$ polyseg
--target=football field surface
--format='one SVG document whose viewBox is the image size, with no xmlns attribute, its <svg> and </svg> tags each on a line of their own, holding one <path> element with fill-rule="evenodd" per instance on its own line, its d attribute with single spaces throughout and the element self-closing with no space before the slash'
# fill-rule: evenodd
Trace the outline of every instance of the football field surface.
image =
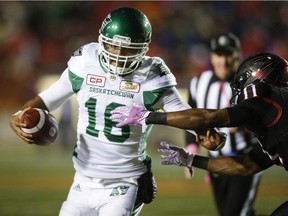
<svg viewBox="0 0 288 216">
<path fill-rule="evenodd" d="M 0 116 L 0 127 L 1 125 L 0 137 L 0 216 L 57 216 L 62 203 L 65 200 L 72 182 L 74 173 L 72 161 L 73 145 L 65 149 L 61 146 L 59 139 L 50 146 L 43 146 L 29 145 L 25 143 L 13 133 L 9 126 L 9 115 Z M 179 145 L 184 145 L 184 137 L 183 130 L 162 126 L 154 126 L 154 127 L 148 139 L 148 152 L 152 159 L 152 169 L 158 185 L 158 191 L 156 199 L 150 204 L 144 206 L 141 216 L 217 216 L 210 186 L 204 182 L 205 171 L 199 169 L 195 169 L 195 176 L 190 180 L 186 180 L 184 176 L 184 168 L 175 166 L 165 166 L 161 165 L 159 155 L 157 149 L 161 140 L 166 140 L 171 143 Z M 261 181 L 255 206 L 257 216 L 268 216 L 275 208 L 288 199 L 288 183 L 287 178 L 288 173 L 282 168 L 274 166 L 263 173 L 262 181 Z M 207 152 L 200 151 L 203 155 Z"/>
<path fill-rule="evenodd" d="M 72 147 L 68 149 L 62 149 L 58 143 L 45 147 L 24 144 L 21 140 L 10 143 L 1 144 L 0 161 L 0 216 L 56 216 L 62 203 L 65 199 L 72 181 L 74 172 L 71 158 L 72 152 Z M 190 180 L 185 180 L 183 168 L 173 166 L 164 166 L 160 164 L 159 155 L 152 147 L 149 151 L 153 161 L 153 171 L 157 181 L 158 187 L 158 193 L 156 198 L 151 204 L 147 205 L 143 208 L 142 215 L 146 216 L 182 216 L 195 215 L 204 216 L 217 215 L 214 205 L 210 187 L 203 180 L 205 172 L 198 169 L 195 170 L 195 176 Z M 265 172 L 264 171 L 255 206 L 257 215 L 268 215 L 279 205 L 286 200 L 288 200 L 288 192 L 287 173 L 281 168 L 275 167 Z"/>
</svg>

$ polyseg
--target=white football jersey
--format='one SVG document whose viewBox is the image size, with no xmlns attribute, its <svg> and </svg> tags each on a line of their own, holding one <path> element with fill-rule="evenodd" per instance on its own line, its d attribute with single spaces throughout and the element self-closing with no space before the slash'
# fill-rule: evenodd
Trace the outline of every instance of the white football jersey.
<svg viewBox="0 0 288 216">
<path fill-rule="evenodd" d="M 49 110 L 51 111 L 55 109 L 67 100 L 72 95 L 76 93 L 79 107 L 79 112 L 77 130 L 77 145 L 74 153 L 73 160 L 76 171 L 81 173 L 86 176 L 105 179 L 110 178 L 119 178 L 137 176 L 142 174 L 148 169 L 143 162 L 147 156 L 146 151 L 146 142 L 151 126 L 125 126 L 121 128 L 115 127 L 116 123 L 110 120 L 110 111 L 119 106 L 130 105 L 134 102 L 145 107 L 149 110 L 155 110 L 162 109 L 166 111 L 170 111 L 181 110 L 190 108 L 188 104 L 183 101 L 175 87 L 176 83 L 175 78 L 163 61 L 159 58 L 146 56 L 138 69 L 130 74 L 123 76 L 117 76 L 106 72 L 101 66 L 98 53 L 99 49 L 99 43 L 91 43 L 82 47 L 72 55 L 68 63 L 68 68 L 64 71 L 59 80 L 54 83 L 50 87 L 39 94 Z"/>
</svg>

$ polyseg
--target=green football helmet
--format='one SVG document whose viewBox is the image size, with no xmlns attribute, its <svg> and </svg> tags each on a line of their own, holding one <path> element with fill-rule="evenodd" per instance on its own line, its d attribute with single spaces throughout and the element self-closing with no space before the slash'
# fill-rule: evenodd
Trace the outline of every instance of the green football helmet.
<svg viewBox="0 0 288 216">
<path fill-rule="evenodd" d="M 125 75 L 130 73 L 137 69 L 149 48 L 149 44 L 151 40 L 152 29 L 150 23 L 148 19 L 143 13 L 138 10 L 131 8 L 123 7 L 125 8 L 120 8 L 112 12 L 106 16 L 99 31 L 100 57 L 100 62 L 103 68 L 107 71 L 114 74 L 121 75 Z M 131 49 L 133 54 L 125 56 L 120 54 L 119 55 L 111 53 L 107 48 L 107 45 L 121 49 Z M 113 65 L 110 63 L 113 62 Z"/>
</svg>

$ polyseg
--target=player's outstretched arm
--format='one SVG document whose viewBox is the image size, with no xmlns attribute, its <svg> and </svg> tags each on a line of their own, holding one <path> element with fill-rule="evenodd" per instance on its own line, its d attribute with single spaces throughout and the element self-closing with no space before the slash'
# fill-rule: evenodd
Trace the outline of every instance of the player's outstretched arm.
<svg viewBox="0 0 288 216">
<path fill-rule="evenodd" d="M 229 116 L 227 109 L 214 110 L 204 109 L 189 109 L 180 111 L 172 112 L 150 112 L 144 107 L 137 105 L 135 103 L 129 106 L 122 106 L 118 107 L 111 111 L 111 115 L 110 119 L 119 122 L 116 126 L 121 127 L 127 125 L 155 124 L 167 125 L 179 128 L 191 130 L 201 131 L 206 131 L 206 128 L 221 127 L 225 127 L 229 126 L 230 121 Z"/>
<path fill-rule="evenodd" d="M 206 128 L 221 127 L 229 127 L 230 117 L 227 109 L 214 110 L 210 109 L 198 109 L 189 109 L 181 111 L 164 113 L 159 113 L 153 112 L 149 114 L 146 118 L 146 124 L 156 124 L 167 125 L 183 129 L 187 129 L 192 130 L 199 131 L 203 130 L 206 131 Z"/>
<path fill-rule="evenodd" d="M 248 155 L 240 156 L 235 156 L 227 157 L 229 156 L 211 158 L 205 157 L 188 152 L 183 148 L 172 145 L 164 141 L 160 143 L 161 147 L 157 150 L 162 153 L 161 157 L 163 165 L 172 165 L 185 166 L 189 168 L 195 167 L 209 171 L 214 173 L 226 175 L 240 175 L 245 176 L 254 174 L 263 170 L 254 162 L 250 159 Z"/>
<path fill-rule="evenodd" d="M 229 116 L 227 111 L 223 110 L 219 111 L 213 111 L 201 109 L 190 109 L 183 111 L 167 113 L 154 112 L 150 112 L 143 107 L 138 105 L 134 103 L 130 106 L 122 106 L 118 107 L 111 111 L 111 115 L 110 119 L 117 122 L 116 126 L 121 127 L 127 125 L 155 124 L 159 124 L 172 126 L 185 129 L 189 129 L 194 130 L 197 134 L 197 142 L 202 146 L 210 150 L 219 150 L 225 144 L 226 138 L 225 134 L 216 132 L 213 128 L 213 125 L 219 125 L 218 121 L 223 125 L 227 125 L 229 120 Z"/>
<path fill-rule="evenodd" d="M 39 96 L 36 96 L 36 97 L 24 104 L 24 105 L 21 110 L 17 111 L 16 113 L 11 116 L 10 121 L 10 126 L 15 133 L 24 141 L 27 143 L 31 144 L 35 142 L 34 141 L 32 135 L 30 134 L 25 133 L 21 128 L 21 127 L 26 129 L 27 125 L 23 123 L 22 124 L 20 120 L 23 113 L 31 107 L 35 107 L 47 110 L 47 108 L 42 100 Z"/>
</svg>

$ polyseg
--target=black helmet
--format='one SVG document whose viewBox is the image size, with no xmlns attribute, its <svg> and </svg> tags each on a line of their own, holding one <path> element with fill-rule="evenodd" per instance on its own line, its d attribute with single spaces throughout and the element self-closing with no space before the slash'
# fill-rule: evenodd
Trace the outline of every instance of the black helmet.
<svg viewBox="0 0 288 216">
<path fill-rule="evenodd" d="M 241 63 L 237 70 L 233 80 L 231 84 L 232 89 L 239 93 L 248 85 L 252 83 L 259 82 L 263 82 L 271 84 L 278 86 L 288 86 L 288 80 L 287 61 L 283 58 L 277 55 L 270 53 L 258 53 L 247 58 Z"/>
</svg>

